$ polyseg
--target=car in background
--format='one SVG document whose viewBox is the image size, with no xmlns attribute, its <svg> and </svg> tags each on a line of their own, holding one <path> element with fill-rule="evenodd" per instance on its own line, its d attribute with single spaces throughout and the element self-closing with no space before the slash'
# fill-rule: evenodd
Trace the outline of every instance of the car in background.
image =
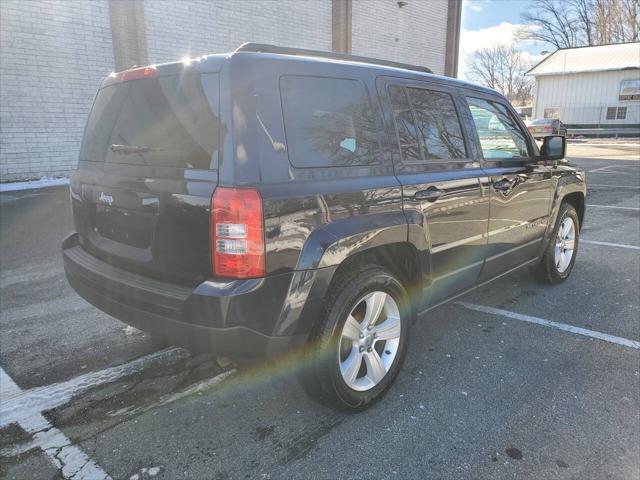
<svg viewBox="0 0 640 480">
<path fill-rule="evenodd" d="M 527 127 L 532 136 L 537 140 L 541 139 L 545 136 L 550 135 L 559 135 L 566 136 L 567 132 L 566 126 L 558 119 L 536 119 L 527 123 Z"/>
</svg>

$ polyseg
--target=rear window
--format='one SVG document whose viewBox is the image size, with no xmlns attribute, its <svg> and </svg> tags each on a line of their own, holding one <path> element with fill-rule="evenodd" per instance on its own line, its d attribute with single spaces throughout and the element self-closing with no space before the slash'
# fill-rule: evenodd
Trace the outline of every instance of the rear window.
<svg viewBox="0 0 640 480">
<path fill-rule="evenodd" d="M 218 118 L 218 76 L 214 74 L 199 75 L 190 74 L 179 76 L 168 76 L 118 83 L 101 89 L 96 98 L 86 128 L 80 155 L 81 160 L 112 163 L 119 163 L 201 169 L 208 169 L 217 164 L 214 157 L 218 152 L 220 140 L 220 122 Z"/>
<path fill-rule="evenodd" d="M 377 128 L 379 124 L 364 85 L 359 80 L 296 76 L 282 76 L 280 84 L 287 142 L 290 162 L 297 167 L 327 167 L 365 165 L 378 162 L 376 156 L 379 151 Z"/>
</svg>

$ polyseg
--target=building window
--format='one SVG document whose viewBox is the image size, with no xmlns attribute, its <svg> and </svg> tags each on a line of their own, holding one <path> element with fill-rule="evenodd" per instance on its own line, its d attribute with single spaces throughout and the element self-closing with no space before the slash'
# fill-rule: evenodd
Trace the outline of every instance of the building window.
<svg viewBox="0 0 640 480">
<path fill-rule="evenodd" d="M 626 106 L 624 107 L 618 107 L 616 117 L 617 120 L 622 120 L 626 119 L 627 108 Z"/>
<path fill-rule="evenodd" d="M 634 79 L 632 80 L 625 80 L 621 81 L 620 87 L 619 98 L 620 101 L 629 101 L 640 100 L 640 79 Z"/>
<path fill-rule="evenodd" d="M 606 113 L 606 120 L 622 120 L 626 119 L 627 111 L 627 106 L 620 106 L 618 107 L 608 107 Z"/>
<path fill-rule="evenodd" d="M 559 108 L 555 107 L 551 107 L 553 108 L 545 108 L 543 113 L 543 117 L 546 119 L 558 119 L 559 117 Z"/>
</svg>

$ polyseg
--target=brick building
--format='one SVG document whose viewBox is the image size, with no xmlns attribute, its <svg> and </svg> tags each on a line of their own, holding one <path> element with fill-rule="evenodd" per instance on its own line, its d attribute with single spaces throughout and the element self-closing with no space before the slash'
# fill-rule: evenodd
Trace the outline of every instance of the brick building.
<svg viewBox="0 0 640 480">
<path fill-rule="evenodd" d="M 332 50 L 428 66 L 436 73 L 456 76 L 460 22 L 461 0 L 97 0 L 1 0 L 0 5 L 0 177 L 3 181 L 67 175 L 75 168 L 84 125 L 95 92 L 102 79 L 112 71 L 124 69 L 134 64 L 155 64 L 203 54 L 230 51 L 247 41 L 323 50 Z"/>
</svg>

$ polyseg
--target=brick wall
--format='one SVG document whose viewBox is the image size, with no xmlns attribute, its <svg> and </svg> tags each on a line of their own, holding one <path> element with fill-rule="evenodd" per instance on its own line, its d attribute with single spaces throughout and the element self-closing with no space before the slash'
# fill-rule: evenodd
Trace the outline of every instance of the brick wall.
<svg viewBox="0 0 640 480">
<path fill-rule="evenodd" d="M 196 55 L 231 51 L 244 42 L 256 42 L 325 50 L 331 50 L 331 1 L 327 0 L 244 0 L 218 0 L 214 2 L 206 0 L 185 0 L 178 2 L 167 0 L 144 0 L 144 13 L 147 36 L 147 48 L 150 63 L 177 60 L 187 55 Z"/>
<path fill-rule="evenodd" d="M 108 3 L 102 0 L 1 0 L 0 5 L 0 176 L 3 180 L 65 175 L 75 168 L 83 130 L 92 99 L 100 82 L 113 68 L 113 58 Z"/>
<path fill-rule="evenodd" d="M 445 66 L 448 0 L 408 0 L 407 5 L 400 8 L 396 0 L 353 0 L 352 9 L 352 50 L 354 54 L 380 58 L 430 67 L 435 73 L 443 74 Z"/>
<path fill-rule="evenodd" d="M 247 41 L 330 50 L 332 45 L 332 0 L 141 0 L 131 1 L 110 0 L 0 0 L 0 181 L 66 175 L 75 168 L 83 130 L 93 97 L 101 80 L 115 68 L 114 45 L 119 66 L 142 62 L 157 63 L 176 60 L 184 56 L 229 51 Z M 354 54 L 383 58 L 428 66 L 438 73 L 445 71 L 447 0 L 411 0 L 400 9 L 396 0 L 352 0 L 352 49 Z"/>
</svg>

